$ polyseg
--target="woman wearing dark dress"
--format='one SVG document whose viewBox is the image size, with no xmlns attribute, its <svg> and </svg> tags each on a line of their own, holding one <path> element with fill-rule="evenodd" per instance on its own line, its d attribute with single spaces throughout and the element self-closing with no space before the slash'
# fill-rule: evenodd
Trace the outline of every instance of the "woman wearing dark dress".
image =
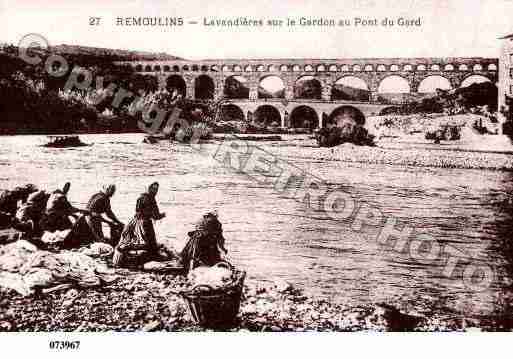
<svg viewBox="0 0 513 359">
<path fill-rule="evenodd" d="M 182 251 L 181 256 L 182 262 L 187 273 L 188 272 L 198 266 L 212 266 L 223 260 L 221 252 L 228 253 L 224 246 L 225 240 L 223 234 L 222 225 L 219 220 L 216 213 L 206 213 L 196 226 L 195 230 L 188 233 L 190 238 L 186 245 Z"/>
<path fill-rule="evenodd" d="M 102 190 L 91 197 L 87 205 L 86 209 L 89 213 L 84 216 L 85 220 L 90 230 L 92 235 L 97 242 L 105 242 L 106 240 L 102 230 L 102 222 L 108 223 L 111 227 L 111 235 L 114 228 L 123 228 L 122 222 L 116 217 L 111 208 L 110 200 L 116 192 L 116 188 L 114 184 L 104 185 Z M 111 245 L 117 245 L 117 239 L 111 237 Z M 106 221 L 102 216 L 104 214 L 112 221 Z"/>
<path fill-rule="evenodd" d="M 159 220 L 165 217 L 165 213 L 161 213 L 156 202 L 156 196 L 160 185 L 156 182 L 149 186 L 148 190 L 137 199 L 135 215 L 124 228 L 119 242 L 115 250 L 113 261 L 114 266 L 124 266 L 127 262 L 127 255 L 128 251 L 145 250 L 145 257 L 143 261 L 148 261 L 159 258 L 158 250 L 159 248 L 156 241 L 156 237 L 153 224 L 153 220 Z"/>
</svg>

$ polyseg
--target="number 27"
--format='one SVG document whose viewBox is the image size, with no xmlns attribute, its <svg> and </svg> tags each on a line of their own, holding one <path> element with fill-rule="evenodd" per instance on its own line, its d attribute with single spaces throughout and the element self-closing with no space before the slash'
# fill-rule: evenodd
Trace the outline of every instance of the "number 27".
<svg viewBox="0 0 513 359">
<path fill-rule="evenodd" d="M 100 19 L 102 18 L 98 17 L 89 17 L 89 25 L 93 26 L 95 25 L 97 25 L 95 26 L 100 25 Z"/>
</svg>

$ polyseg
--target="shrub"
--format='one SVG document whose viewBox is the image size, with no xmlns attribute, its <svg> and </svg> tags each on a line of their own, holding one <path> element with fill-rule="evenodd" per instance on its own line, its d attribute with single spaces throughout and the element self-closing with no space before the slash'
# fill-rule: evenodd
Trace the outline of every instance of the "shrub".
<svg viewBox="0 0 513 359">
<path fill-rule="evenodd" d="M 347 142 L 359 145 L 374 146 L 374 136 L 368 133 L 368 132 L 363 126 L 353 126 L 345 125 L 340 127 L 323 128 L 317 131 L 315 135 L 317 142 L 320 147 L 333 147 Z"/>
</svg>

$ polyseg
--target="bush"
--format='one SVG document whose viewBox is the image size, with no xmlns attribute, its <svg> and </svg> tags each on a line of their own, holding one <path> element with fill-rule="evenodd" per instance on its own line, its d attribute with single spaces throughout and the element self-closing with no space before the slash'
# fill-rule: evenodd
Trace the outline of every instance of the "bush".
<svg viewBox="0 0 513 359">
<path fill-rule="evenodd" d="M 445 140 L 449 141 L 458 140 L 461 138 L 461 131 L 460 127 L 456 126 L 442 126 L 444 127 L 434 130 L 425 132 L 425 140 L 434 140 L 438 144 L 440 140 Z"/>
<path fill-rule="evenodd" d="M 78 99 L 74 96 L 68 96 L 63 93 L 47 88 L 43 81 L 29 78 L 19 71 L 2 81 L 2 86 L 0 86 L 0 96 L 4 99 L 4 103 L 0 106 L 0 115 L 4 120 L 2 126 L 4 131 L 8 133 L 73 133 L 86 129 L 88 125 L 95 123 L 98 113 L 94 107 Z"/>
<path fill-rule="evenodd" d="M 368 133 L 368 132 L 363 126 L 349 126 L 345 125 L 340 127 L 323 128 L 316 132 L 315 137 L 319 146 L 322 147 L 333 147 L 347 142 L 359 145 L 374 146 L 374 136 Z"/>
</svg>

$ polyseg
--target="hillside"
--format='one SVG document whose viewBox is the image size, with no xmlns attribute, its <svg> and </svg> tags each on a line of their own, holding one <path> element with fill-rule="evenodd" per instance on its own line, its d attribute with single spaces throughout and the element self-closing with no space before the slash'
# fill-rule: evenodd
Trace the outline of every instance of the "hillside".
<svg viewBox="0 0 513 359">
<path fill-rule="evenodd" d="M 118 49 L 114 49 L 93 47 L 62 44 L 50 47 L 51 51 L 56 53 L 63 54 L 88 55 L 113 58 L 116 61 L 142 61 L 165 60 L 181 60 L 183 59 L 163 52 L 157 53 L 141 51 L 135 51 Z"/>
<path fill-rule="evenodd" d="M 370 92 L 367 90 L 352 87 L 341 84 L 334 84 L 332 91 L 332 100 L 348 100 L 365 101 L 369 101 Z"/>
</svg>

